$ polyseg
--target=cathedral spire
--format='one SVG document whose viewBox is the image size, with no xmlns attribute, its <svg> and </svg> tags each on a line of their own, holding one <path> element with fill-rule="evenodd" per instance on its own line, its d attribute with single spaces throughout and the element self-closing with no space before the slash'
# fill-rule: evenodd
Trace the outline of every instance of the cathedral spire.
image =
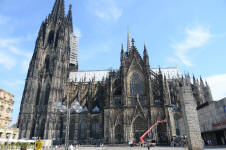
<svg viewBox="0 0 226 150">
<path fill-rule="evenodd" d="M 72 6 L 71 3 L 69 6 L 69 10 L 67 16 L 68 23 L 70 28 L 71 32 L 73 32 L 73 27 L 72 14 Z"/>
<path fill-rule="evenodd" d="M 159 75 L 163 76 L 162 75 L 162 73 L 160 65 L 158 69 L 159 73 L 158 71 Z"/>
<path fill-rule="evenodd" d="M 146 66 L 149 66 L 149 57 L 147 51 L 145 43 L 144 45 L 143 58 L 144 62 Z"/>
<path fill-rule="evenodd" d="M 56 0 L 52 11 L 51 16 L 54 21 L 56 21 L 58 18 L 63 19 L 65 14 L 64 13 L 64 0 Z"/>
<path fill-rule="evenodd" d="M 123 43 L 121 46 L 121 65 L 125 64 L 124 63 L 125 57 L 124 56 L 124 52 Z"/>
<path fill-rule="evenodd" d="M 200 77 L 200 86 L 203 87 L 204 87 L 204 83 L 201 76 Z"/>
<path fill-rule="evenodd" d="M 193 84 L 196 84 L 196 80 L 194 74 L 193 75 Z"/>
<path fill-rule="evenodd" d="M 130 30 L 128 29 L 127 42 L 127 52 L 129 52 L 131 48 L 131 44 L 130 35 Z"/>
<path fill-rule="evenodd" d="M 134 47 L 134 46 L 135 41 L 133 37 L 131 42 L 133 47 Z"/>
</svg>

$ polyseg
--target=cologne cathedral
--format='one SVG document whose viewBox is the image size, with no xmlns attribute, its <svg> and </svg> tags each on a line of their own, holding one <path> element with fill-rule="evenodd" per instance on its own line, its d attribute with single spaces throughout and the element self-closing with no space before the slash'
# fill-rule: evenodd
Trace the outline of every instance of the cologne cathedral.
<svg viewBox="0 0 226 150">
<path fill-rule="evenodd" d="M 168 144 L 174 136 L 195 136 L 192 134 L 188 135 L 190 131 L 189 123 L 198 126 L 197 114 L 197 110 L 208 102 L 212 101 L 211 91 L 207 83 L 201 79 L 191 78 L 188 74 L 182 75 L 177 68 L 150 68 L 149 57 L 146 47 L 144 46 L 142 56 L 137 50 L 134 39 L 130 40 L 130 36 L 128 32 L 128 40 L 126 50 L 121 45 L 120 67 L 116 70 L 83 71 L 79 71 L 77 57 L 78 49 L 77 36 L 73 33 L 72 12 L 72 7 L 70 4 L 68 13 L 65 15 L 64 4 L 64 0 L 56 0 L 52 11 L 42 23 L 37 38 L 33 55 L 31 59 L 27 76 L 21 104 L 18 125 L 20 130 L 19 134 L 19 138 L 25 138 L 40 137 L 43 139 L 51 139 L 56 143 L 64 143 L 66 131 L 66 113 L 61 112 L 56 109 L 54 104 L 59 101 L 68 105 L 73 101 L 78 101 L 82 107 L 81 113 L 71 112 L 69 128 L 69 139 L 71 143 L 92 144 L 100 140 L 108 144 L 126 143 L 130 140 L 138 142 L 140 136 L 159 120 L 166 120 L 166 122 L 160 124 L 152 129 L 151 133 L 146 136 L 145 139 L 152 139 L 161 144 Z M 196 113 L 196 119 L 186 114 L 191 112 Z"/>
</svg>

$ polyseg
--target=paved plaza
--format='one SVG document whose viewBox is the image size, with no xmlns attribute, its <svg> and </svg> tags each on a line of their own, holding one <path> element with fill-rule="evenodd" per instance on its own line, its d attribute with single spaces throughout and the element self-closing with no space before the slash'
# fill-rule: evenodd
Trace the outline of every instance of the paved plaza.
<svg viewBox="0 0 226 150">
<path fill-rule="evenodd" d="M 122 147 L 83 147 L 75 148 L 72 150 L 148 150 L 147 147 L 128 147 L 124 146 Z M 179 147 L 151 147 L 150 150 L 188 150 L 187 148 Z M 205 150 L 226 150 L 226 147 L 206 147 Z M 55 150 L 64 150 L 64 148 L 55 148 Z M 47 150 L 46 148 L 45 150 Z"/>
</svg>

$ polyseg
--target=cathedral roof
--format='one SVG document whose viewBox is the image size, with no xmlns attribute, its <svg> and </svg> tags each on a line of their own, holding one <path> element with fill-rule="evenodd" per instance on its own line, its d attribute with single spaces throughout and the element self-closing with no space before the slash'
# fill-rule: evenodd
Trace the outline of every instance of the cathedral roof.
<svg viewBox="0 0 226 150">
<path fill-rule="evenodd" d="M 88 82 L 93 80 L 94 79 L 96 81 L 102 81 L 102 80 L 107 78 L 109 75 L 109 73 L 113 70 L 95 70 L 91 71 L 82 71 L 74 72 L 70 72 L 69 79 L 69 81 L 74 82 L 80 82 L 80 81 L 84 82 Z"/>
<path fill-rule="evenodd" d="M 70 82 L 89 82 L 93 80 L 97 82 L 100 81 L 109 77 L 109 73 L 113 70 L 108 69 L 110 70 L 96 70 L 84 71 L 70 72 L 69 79 Z M 177 78 L 178 75 L 181 75 L 180 70 L 179 72 L 178 68 L 160 68 L 163 75 L 165 75 L 167 79 L 176 78 Z M 159 68 L 152 68 L 151 70 L 156 73 L 158 74 L 159 72 Z"/>
<path fill-rule="evenodd" d="M 167 79 L 177 78 L 179 74 L 180 77 L 181 73 L 178 68 L 174 67 L 169 67 L 167 68 L 160 68 L 163 75 L 165 75 Z M 158 74 L 159 72 L 159 68 L 151 68 L 152 71 Z"/>
</svg>

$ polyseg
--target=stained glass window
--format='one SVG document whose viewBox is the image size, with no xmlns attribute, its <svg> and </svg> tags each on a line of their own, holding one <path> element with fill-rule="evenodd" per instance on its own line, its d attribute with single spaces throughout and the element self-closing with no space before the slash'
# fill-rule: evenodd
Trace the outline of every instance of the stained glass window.
<svg viewBox="0 0 226 150">
<path fill-rule="evenodd" d="M 131 75 L 130 80 L 130 95 L 135 96 L 138 94 L 140 95 L 144 95 L 144 82 L 141 77 L 137 72 L 135 72 Z"/>
</svg>

